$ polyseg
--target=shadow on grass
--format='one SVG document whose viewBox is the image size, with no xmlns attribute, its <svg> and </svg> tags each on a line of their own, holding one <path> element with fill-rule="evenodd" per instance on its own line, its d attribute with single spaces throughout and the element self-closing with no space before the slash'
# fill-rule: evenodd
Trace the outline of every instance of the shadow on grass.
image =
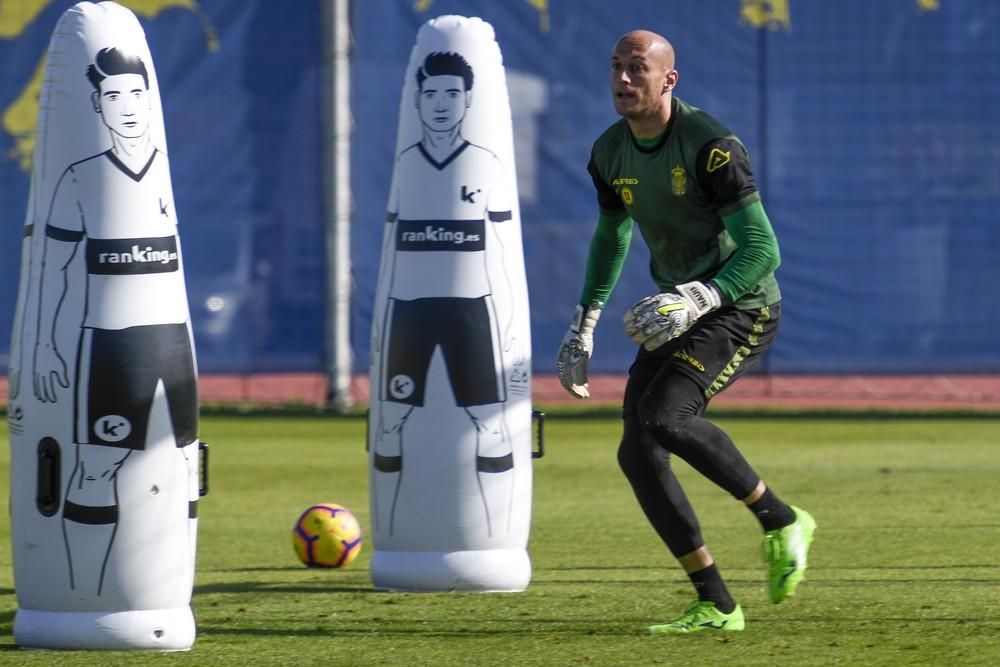
<svg viewBox="0 0 1000 667">
<path fill-rule="evenodd" d="M 960 563 L 962 564 L 940 565 L 916 565 L 894 566 L 864 565 L 866 566 L 838 566 L 834 568 L 826 568 L 827 571 L 835 570 L 840 571 L 846 571 L 855 570 L 866 571 L 870 570 L 891 571 L 928 570 L 945 570 L 968 569 L 995 569 L 1000 568 L 1000 564 L 996 563 L 986 563 L 978 564 Z"/>
<path fill-rule="evenodd" d="M 338 571 L 334 568 L 310 568 L 300 565 L 286 565 L 288 566 L 266 567 L 220 568 L 204 569 L 198 571 L 205 573 L 209 572 L 216 573 L 243 573 L 266 572 L 284 573 L 291 572 L 305 572 L 303 573 L 330 571 Z M 364 572 L 368 569 L 358 568 L 352 566 L 349 571 L 353 573 Z"/>
<path fill-rule="evenodd" d="M 618 571 L 653 570 L 653 571 L 670 570 L 679 567 L 671 564 L 643 564 L 639 565 L 588 565 L 566 566 L 534 566 L 532 571 L 536 573 L 545 572 L 576 571 L 593 571 L 597 570 Z"/>
<path fill-rule="evenodd" d="M 4 611 L 0 613 L 0 634 L 6 639 L 10 638 L 12 641 L 13 627 L 13 621 L 16 610 Z M 20 651 L 21 649 L 19 645 L 12 643 L 10 644 L 0 643 L 0 652 L 7 651 Z M 9 592 L 13 593 L 13 589 Z"/>
<path fill-rule="evenodd" d="M 200 412 L 202 416 L 223 417 L 258 418 L 312 418 L 328 420 L 343 420 L 360 421 L 365 419 L 367 414 L 366 410 L 362 408 L 352 408 L 343 413 L 321 407 L 303 404 L 255 405 L 242 405 L 205 403 L 200 406 Z"/>
<path fill-rule="evenodd" d="M 619 618 L 611 623 L 598 615 L 587 618 L 553 618 L 526 616 L 515 618 L 491 617 L 465 621 L 443 620 L 430 621 L 424 616 L 399 617 L 359 616 L 350 621 L 339 616 L 328 621 L 303 621 L 299 627 L 271 628 L 235 628 L 227 619 L 221 623 L 203 622 L 199 624 L 201 637 L 334 637 L 368 638 L 375 640 L 414 638 L 471 639 L 502 636 L 527 639 L 556 636 L 567 637 L 607 637 L 643 636 L 650 619 L 644 616 Z M 960 616 L 937 615 L 931 616 L 915 615 L 846 617 L 838 611 L 830 614 L 800 614 L 793 617 L 770 618 L 765 614 L 754 617 L 755 625 L 788 628 L 792 626 L 813 631 L 818 627 L 834 628 L 848 622 L 852 624 L 881 624 L 887 621 L 907 626 L 922 627 L 936 627 L 945 624 L 961 627 L 970 621 Z M 1000 616 L 977 616 L 976 622 L 990 625 L 1000 620 Z"/>
<path fill-rule="evenodd" d="M 483 621 L 476 627 L 463 628 L 455 626 L 454 622 L 429 624 L 422 618 L 390 620 L 383 618 L 371 618 L 358 621 L 356 627 L 346 627 L 341 619 L 331 620 L 330 626 L 319 623 L 310 628 L 269 629 L 265 628 L 238 628 L 226 625 L 198 624 L 201 637 L 225 636 L 346 637 L 381 639 L 392 637 L 450 638 L 471 638 L 505 636 L 525 638 L 556 635 L 573 636 L 610 636 L 619 637 L 630 634 L 642 635 L 643 622 L 609 625 L 596 620 L 590 625 L 577 620 L 526 618 L 515 620 L 489 619 Z"/>
<path fill-rule="evenodd" d="M 254 593 L 266 593 L 270 594 L 281 593 L 371 593 L 379 592 L 369 586 L 360 586 L 330 585 L 325 582 L 316 582 L 312 585 L 306 584 L 294 584 L 263 582 L 240 582 L 236 583 L 201 584 L 194 587 L 194 595 L 219 594 Z"/>
</svg>

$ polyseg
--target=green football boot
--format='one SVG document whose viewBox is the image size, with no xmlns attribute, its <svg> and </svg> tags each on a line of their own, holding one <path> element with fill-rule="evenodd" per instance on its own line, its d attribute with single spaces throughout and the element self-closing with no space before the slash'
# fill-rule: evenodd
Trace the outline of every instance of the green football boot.
<svg viewBox="0 0 1000 667">
<path fill-rule="evenodd" d="M 816 522 L 810 514 L 799 508 L 792 506 L 796 519 L 794 523 L 784 527 L 766 532 L 764 536 L 763 549 L 764 557 L 768 564 L 768 587 L 770 600 L 776 604 L 793 595 L 805 576 L 807 565 L 807 556 L 816 526 Z"/>
<path fill-rule="evenodd" d="M 714 602 L 699 600 L 686 610 L 681 616 L 666 624 L 649 626 L 647 631 L 651 634 L 685 634 L 707 630 L 724 631 L 740 631 L 744 629 L 745 623 L 744 615 L 739 604 L 731 613 L 725 614 L 717 609 Z"/>
</svg>

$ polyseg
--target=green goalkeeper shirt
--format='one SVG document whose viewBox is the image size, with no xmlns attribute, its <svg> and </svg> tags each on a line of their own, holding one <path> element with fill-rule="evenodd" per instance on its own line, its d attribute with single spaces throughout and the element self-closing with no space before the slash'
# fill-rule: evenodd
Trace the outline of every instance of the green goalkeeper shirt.
<svg viewBox="0 0 1000 667">
<path fill-rule="evenodd" d="M 596 188 L 601 215 L 591 244 L 581 304 L 605 304 L 617 281 L 630 243 L 633 220 L 649 249 L 651 277 L 662 292 L 689 281 L 711 282 L 720 290 L 725 302 L 743 310 L 773 304 L 781 299 L 774 272 L 780 262 L 777 241 L 762 206 L 744 146 L 730 130 L 704 112 L 673 97 L 671 116 L 664 134 L 652 142 L 637 141 L 624 118 L 605 131 L 594 144 L 588 168 Z"/>
</svg>

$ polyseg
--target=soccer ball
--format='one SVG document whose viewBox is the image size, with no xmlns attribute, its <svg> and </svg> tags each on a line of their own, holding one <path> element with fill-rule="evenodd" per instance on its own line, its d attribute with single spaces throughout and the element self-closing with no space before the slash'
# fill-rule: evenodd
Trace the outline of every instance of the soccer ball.
<svg viewBox="0 0 1000 667">
<path fill-rule="evenodd" d="M 360 553 L 362 545 L 362 532 L 358 521 L 350 511 L 341 505 L 330 503 L 320 503 L 307 508 L 297 520 L 292 532 L 293 547 L 300 560 L 309 567 L 341 568 L 347 567 Z"/>
</svg>

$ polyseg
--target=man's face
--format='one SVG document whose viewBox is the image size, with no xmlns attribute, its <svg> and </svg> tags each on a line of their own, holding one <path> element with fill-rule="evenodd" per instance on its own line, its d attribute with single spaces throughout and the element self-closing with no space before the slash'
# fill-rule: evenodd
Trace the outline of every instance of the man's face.
<svg viewBox="0 0 1000 667">
<path fill-rule="evenodd" d="M 461 122 L 471 101 L 471 94 L 466 92 L 463 77 L 454 75 L 439 75 L 426 78 L 418 91 L 416 103 L 421 121 L 428 129 L 435 131 L 449 131 Z"/>
<path fill-rule="evenodd" d="M 100 90 L 94 93 L 94 110 L 101 114 L 104 123 L 113 132 L 125 138 L 133 139 L 143 136 L 148 128 L 150 112 L 150 102 L 148 92 L 142 76 L 138 74 L 123 74 L 106 77 L 100 84 Z"/>
<path fill-rule="evenodd" d="M 611 87 L 615 109 L 621 115 L 627 118 L 642 118 L 656 113 L 662 103 L 662 96 L 676 78 L 676 72 L 666 66 L 663 55 L 657 49 L 650 49 L 648 44 L 640 41 L 626 39 L 617 44 L 611 59 Z"/>
</svg>

